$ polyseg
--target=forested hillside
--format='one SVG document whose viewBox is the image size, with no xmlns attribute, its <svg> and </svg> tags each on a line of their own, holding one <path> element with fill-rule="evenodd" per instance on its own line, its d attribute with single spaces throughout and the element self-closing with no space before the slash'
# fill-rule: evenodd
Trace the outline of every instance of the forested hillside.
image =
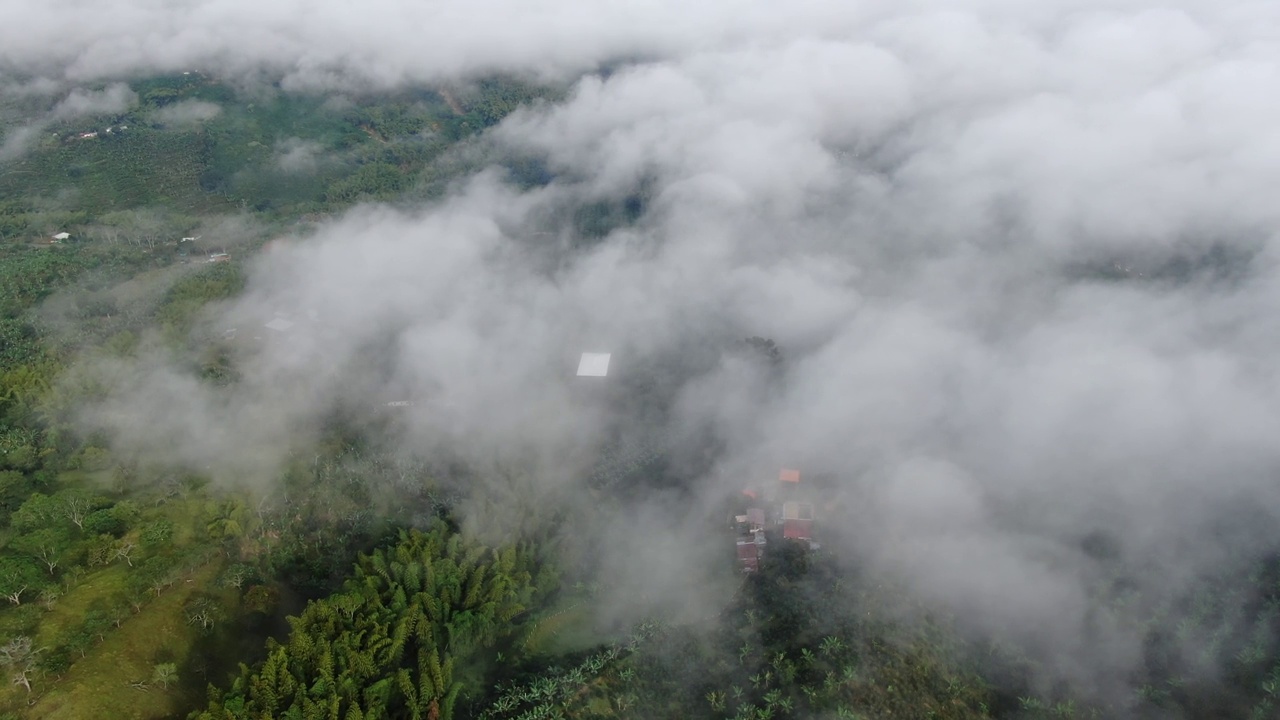
<svg viewBox="0 0 1280 720">
<path fill-rule="evenodd" d="M 386 481 L 356 458 L 361 451 L 337 431 L 323 451 L 326 462 L 288 470 L 280 481 L 287 494 L 216 488 L 198 474 L 112 452 L 105 439 L 78 431 L 79 404 L 103 391 L 84 365 L 136 356 L 140 342 L 160 342 L 182 351 L 202 307 L 240 292 L 244 262 L 272 233 L 363 200 L 438 191 L 458 170 L 431 169 L 443 152 L 548 91 L 504 79 L 487 81 L 465 106 L 451 107 L 434 91 L 359 100 L 343 106 L 282 93 L 267 102 L 248 100 L 210 78 L 195 74 L 137 82 L 138 104 L 124 113 L 54 122 L 31 151 L 0 164 L 0 582 L 6 599 L 0 613 L 4 666 L 13 680 L 0 693 L 0 709 L 19 717 L 176 717 L 205 702 L 207 685 L 223 686 L 241 662 L 257 663 L 267 638 L 287 639 L 285 614 L 302 611 L 303 628 L 328 606 L 322 598 L 342 584 L 358 554 L 401 532 L 411 513 L 438 507 L 430 477 L 420 468 L 397 468 L 415 479 L 418 500 L 397 512 L 368 505 Z M 416 555 L 409 572 L 455 565 L 488 594 L 479 608 L 454 600 L 460 615 L 402 625 L 414 633 L 413 671 L 420 653 L 450 652 L 424 639 L 472 627 L 476 645 L 494 642 L 515 611 L 531 613 L 546 590 L 534 591 L 530 549 L 511 550 L 484 563 L 440 537 L 413 533 L 398 551 Z M 225 358 L 212 346 L 192 356 L 209 382 L 227 382 Z M 382 548 L 360 562 L 401 561 Z M 228 251 L 230 262 L 209 263 L 205 255 Z M 381 602 L 395 607 L 395 589 L 388 584 Z M 6 106 L 6 112 L 39 113 L 34 106 Z M 414 696 L 413 703 L 425 706 L 444 698 Z M 301 147 L 290 165 L 280 154 Z M 390 683 L 397 668 L 383 664 Z"/>
<path fill-rule="evenodd" d="M 537 324 L 490 313 L 475 299 L 489 292 L 535 308 L 564 293 L 576 269 L 558 255 L 596 247 L 618 232 L 620 248 L 594 259 L 607 268 L 624 256 L 651 259 L 667 249 L 628 235 L 668 202 L 648 175 L 625 176 L 607 191 L 574 194 L 559 186 L 548 158 L 510 152 L 485 132 L 517 110 L 564 100 L 564 88 L 493 75 L 459 87 L 414 87 L 386 93 L 307 94 L 271 84 L 246 88 L 196 71 L 129 81 L 136 100 L 119 112 L 68 116 L 27 102 L 4 106 L 6 127 L 37 127 L 29 148 L 0 164 L 0 668 L 0 718 L 533 720 L 626 718 L 823 719 L 1273 718 L 1280 712 L 1280 564 L 1273 548 L 1215 562 L 1213 577 L 1189 577 L 1174 589 L 1142 582 L 1104 533 L 1064 540 L 1091 560 L 1083 646 L 1105 645 L 1108 629 L 1125 625 L 1139 640 L 1126 676 L 1101 691 L 1064 672 L 1021 635 L 980 632 L 931 605 L 872 561 L 839 521 L 823 528 L 823 543 L 770 529 L 767 555 L 745 574 L 724 518 L 736 518 L 743 469 L 717 464 L 730 441 L 694 422 L 680 428 L 693 442 L 665 445 L 667 414 L 721 389 L 696 386 L 692 401 L 675 387 L 697 368 L 715 367 L 743 381 L 725 394 L 775 397 L 787 381 L 788 349 L 753 333 L 702 333 L 671 352 L 631 364 L 618 352 L 613 385 L 575 386 L 564 396 L 610 403 L 645 421 L 631 434 L 610 426 L 591 457 L 548 457 L 521 445 L 501 462 L 471 463 L 448 447 L 404 448 L 433 430 L 463 446 L 490 423 L 417 425 L 395 414 L 433 397 L 384 397 L 356 383 L 310 424 L 305 444 L 273 447 L 279 468 L 215 480 L 214 464 L 254 448 L 234 446 L 200 464 L 162 448 L 150 455 L 114 445 L 100 404 L 128 377 L 156 377 L 179 388 L 179 399 L 224 398 L 269 343 L 328 359 L 332 345 L 287 334 L 299 316 L 237 326 L 231 312 L 280 238 L 304 248 L 317 228 L 362 204 L 428 207 L 483 171 L 512 196 L 547 191 L 549 210 L 530 216 L 556 232 L 483 224 L 482 233 L 548 236 L 546 246 L 448 247 L 458 254 L 536 265 L 546 287 L 471 277 L 437 277 L 468 310 L 450 319 L 482 326 Z M 513 416 L 539 430 L 607 424 L 567 417 L 551 393 L 480 406 L 503 431 Z M 662 613 L 662 600 L 683 590 L 661 575 L 666 557 L 714 559 L 692 611 Z M 607 274 L 581 296 L 643 316 L 655 299 Z M 382 377 L 387 356 L 430 353 L 420 336 L 335 359 Z M 723 307 L 785 305 L 800 288 L 774 295 L 753 269 Z M 714 282 L 685 274 L 653 272 L 663 293 Z M 385 288 L 389 297 L 425 280 L 432 262 Z M 1133 278 L 1111 271 L 1087 279 L 1114 288 Z M 714 492 L 693 492 L 691 476 L 715 476 Z M 661 521 L 676 516 L 696 528 L 681 536 Z M 230 424 L 254 425 L 252 412 L 218 416 Z M 217 426 L 186 428 L 198 440 L 218 436 Z M 839 468 L 826 489 L 857 475 L 857 468 Z M 328 332 L 329 319 L 308 305 L 314 326 Z M 493 388 L 525 379 L 492 372 Z M 334 286 L 310 298 L 338 297 L 348 289 Z M 722 413 L 735 421 L 750 413 L 736 405 Z M 533 468 L 554 481 L 533 489 Z M 432 362 L 466 364 L 444 353 Z"/>
</svg>

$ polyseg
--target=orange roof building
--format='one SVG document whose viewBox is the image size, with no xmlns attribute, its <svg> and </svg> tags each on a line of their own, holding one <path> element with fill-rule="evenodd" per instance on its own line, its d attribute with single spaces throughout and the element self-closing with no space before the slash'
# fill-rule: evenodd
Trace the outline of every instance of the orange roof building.
<svg viewBox="0 0 1280 720">
<path fill-rule="evenodd" d="M 800 471 L 798 470 L 783 468 L 780 473 L 780 481 L 787 483 L 800 483 Z"/>
</svg>

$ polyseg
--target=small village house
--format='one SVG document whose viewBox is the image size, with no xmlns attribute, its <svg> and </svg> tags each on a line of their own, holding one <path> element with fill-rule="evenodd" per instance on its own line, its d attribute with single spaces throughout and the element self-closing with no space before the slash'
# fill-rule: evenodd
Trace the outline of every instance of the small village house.
<svg viewBox="0 0 1280 720">
<path fill-rule="evenodd" d="M 813 541 L 813 520 L 814 516 L 812 503 L 790 501 L 783 504 L 783 538 L 806 541 Z"/>
<path fill-rule="evenodd" d="M 764 533 L 760 532 L 750 536 L 739 536 L 736 543 L 738 560 L 743 573 L 752 573 L 758 571 L 760 563 L 764 553 L 765 544 Z"/>
<path fill-rule="evenodd" d="M 737 560 L 743 573 L 752 573 L 758 570 L 766 548 L 768 535 L 779 533 L 782 539 L 806 543 L 811 550 L 820 547 L 814 538 L 815 506 L 800 484 L 800 470 L 782 468 L 777 484 L 765 484 L 763 498 L 756 488 L 744 489 L 739 500 L 746 507 L 745 512 L 733 516 Z"/>
</svg>

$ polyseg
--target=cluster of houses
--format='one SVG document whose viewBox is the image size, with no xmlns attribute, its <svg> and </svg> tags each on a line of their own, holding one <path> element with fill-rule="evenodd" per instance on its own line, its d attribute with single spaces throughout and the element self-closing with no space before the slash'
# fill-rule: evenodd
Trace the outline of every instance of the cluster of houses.
<svg viewBox="0 0 1280 720">
<path fill-rule="evenodd" d="M 778 481 L 761 488 L 743 489 L 741 501 L 745 507 L 745 513 L 733 515 L 733 523 L 736 533 L 737 558 L 743 573 L 757 572 L 766 551 L 769 536 L 803 543 L 812 549 L 819 548 L 814 536 L 814 507 L 812 502 L 806 500 L 799 470 L 785 468 L 780 471 Z"/>
<path fill-rule="evenodd" d="M 815 509 L 812 493 L 801 483 L 801 471 L 782 467 L 776 481 L 743 490 L 732 518 L 738 563 L 744 574 L 758 571 L 770 540 L 802 543 L 810 549 L 818 549 L 819 545 L 815 538 Z M 610 369 L 611 354 L 602 352 L 583 352 L 580 357 L 576 375 L 580 377 L 606 377 Z"/>
<path fill-rule="evenodd" d="M 215 263 L 230 262 L 231 256 L 224 250 L 219 251 L 211 251 L 208 256 L 206 262 L 209 263 Z M 60 244 L 68 240 L 72 237 L 69 232 L 63 231 L 50 236 L 45 242 L 48 244 Z M 184 237 L 179 240 L 177 244 L 181 248 L 184 243 L 192 243 L 200 239 L 201 235 L 200 236 Z M 186 257 L 187 253 L 185 249 L 179 251 L 181 257 Z"/>
</svg>

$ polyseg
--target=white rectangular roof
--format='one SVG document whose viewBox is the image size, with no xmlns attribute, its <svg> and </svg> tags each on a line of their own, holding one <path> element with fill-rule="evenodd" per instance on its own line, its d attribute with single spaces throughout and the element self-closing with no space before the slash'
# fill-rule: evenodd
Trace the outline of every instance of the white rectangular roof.
<svg viewBox="0 0 1280 720">
<path fill-rule="evenodd" d="M 272 330 L 280 332 L 287 331 L 293 326 L 293 322 L 284 318 L 278 317 L 266 323 L 265 322 L 265 327 Z"/>
<path fill-rule="evenodd" d="M 578 368 L 577 375 L 581 377 L 603 377 L 607 376 L 609 366 L 611 357 L 611 353 L 594 353 L 588 352 L 582 354 Z"/>
</svg>

